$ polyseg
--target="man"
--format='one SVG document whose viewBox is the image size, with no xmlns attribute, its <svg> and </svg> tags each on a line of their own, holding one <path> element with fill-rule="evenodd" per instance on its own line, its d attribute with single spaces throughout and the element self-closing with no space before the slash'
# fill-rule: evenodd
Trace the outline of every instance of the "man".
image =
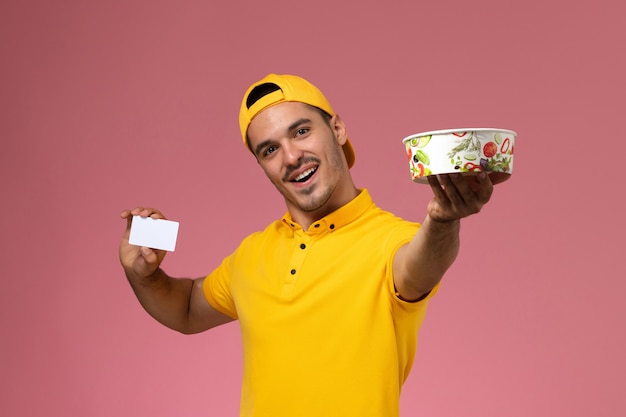
<svg viewBox="0 0 626 417">
<path fill-rule="evenodd" d="M 158 210 L 139 207 L 120 215 L 129 221 L 120 246 L 120 259 L 130 283 L 143 307 L 159 322 L 182 333 L 197 333 L 236 319 L 240 321 L 244 355 L 244 370 L 241 403 L 241 416 L 342 416 L 398 416 L 400 390 L 410 371 L 417 344 L 417 335 L 429 300 L 458 253 L 460 219 L 479 211 L 491 196 L 494 187 L 485 172 L 470 178 L 459 175 L 446 175 L 428 178 L 434 194 L 422 225 L 406 221 L 376 207 L 366 189 L 356 189 L 349 171 L 356 158 L 344 123 L 317 87 L 296 76 L 271 74 L 251 86 L 244 95 L 240 112 L 240 125 L 243 141 L 284 199 L 288 213 L 261 232 L 253 233 L 208 276 L 196 279 L 174 279 L 159 268 L 165 252 L 129 245 L 128 239 L 132 215 L 165 218 Z"/>
</svg>

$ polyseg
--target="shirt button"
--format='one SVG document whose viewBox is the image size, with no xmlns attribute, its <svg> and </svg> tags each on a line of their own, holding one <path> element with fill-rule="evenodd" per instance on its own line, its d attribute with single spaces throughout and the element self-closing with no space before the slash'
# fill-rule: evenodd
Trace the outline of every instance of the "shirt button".
<svg viewBox="0 0 626 417">
<path fill-rule="evenodd" d="M 300 248 L 303 249 L 307 248 L 306 247 L 306 246 L 303 242 L 301 245 L 300 243 Z"/>
<path fill-rule="evenodd" d="M 320 224 L 315 224 L 314 226 L 315 228 L 319 228 L 320 226 Z"/>
<path fill-rule="evenodd" d="M 292 275 L 295 275 L 296 271 L 297 270 L 293 269 L 290 271 Z"/>
<path fill-rule="evenodd" d="M 336 225 L 332 224 L 329 226 L 331 230 L 335 228 L 335 226 Z"/>
</svg>

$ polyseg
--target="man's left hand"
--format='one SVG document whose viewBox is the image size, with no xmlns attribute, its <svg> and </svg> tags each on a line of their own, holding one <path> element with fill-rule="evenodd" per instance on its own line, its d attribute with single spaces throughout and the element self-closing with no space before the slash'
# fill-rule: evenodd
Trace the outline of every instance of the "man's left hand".
<svg viewBox="0 0 626 417">
<path fill-rule="evenodd" d="M 493 185 L 489 177 L 486 172 L 480 172 L 475 175 L 464 175 L 460 173 L 446 174 L 429 176 L 428 180 L 434 194 L 433 198 L 429 203 L 427 209 L 429 217 L 434 220 L 440 222 L 449 222 L 457 220 L 479 212 L 482 208 L 489 200 L 493 191 Z"/>
</svg>

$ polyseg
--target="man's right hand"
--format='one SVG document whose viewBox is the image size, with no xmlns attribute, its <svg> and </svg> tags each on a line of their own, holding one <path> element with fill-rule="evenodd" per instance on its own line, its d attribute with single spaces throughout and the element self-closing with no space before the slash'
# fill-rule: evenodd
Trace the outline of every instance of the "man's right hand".
<svg viewBox="0 0 626 417">
<path fill-rule="evenodd" d="M 146 311 L 159 322 L 172 329 L 185 334 L 197 333 L 231 321 L 234 319 L 218 311 L 209 304 L 204 294 L 203 289 L 204 276 L 196 279 L 186 278 L 172 278 L 159 268 L 165 256 L 165 251 L 147 248 L 129 244 L 130 230 L 133 216 L 137 215 L 157 219 L 166 219 L 161 212 L 152 208 L 137 207 L 132 210 L 125 210 L 120 213 L 121 218 L 127 220 L 127 225 L 121 240 L 119 251 L 120 260 L 130 284 L 138 299 Z"/>
<path fill-rule="evenodd" d="M 150 208 L 137 207 L 131 210 L 125 210 L 121 212 L 120 217 L 127 220 L 127 225 L 122 237 L 119 250 L 120 261 L 129 279 L 135 279 L 139 281 L 148 279 L 154 275 L 166 255 L 166 251 L 153 249 L 129 244 L 129 240 L 130 232 L 133 216 L 138 215 L 142 217 L 150 217 L 156 219 L 165 219 L 162 213 L 156 209 Z"/>
</svg>

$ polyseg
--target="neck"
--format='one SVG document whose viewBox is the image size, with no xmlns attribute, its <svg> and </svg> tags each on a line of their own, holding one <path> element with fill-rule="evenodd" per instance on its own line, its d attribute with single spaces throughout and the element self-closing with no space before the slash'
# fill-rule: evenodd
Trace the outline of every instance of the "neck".
<svg viewBox="0 0 626 417">
<path fill-rule="evenodd" d="M 329 200 L 316 210 L 310 211 L 306 211 L 286 200 L 287 207 L 293 220 L 301 226 L 304 230 L 308 230 L 311 225 L 312 224 L 343 206 L 353 200 L 358 194 L 358 190 L 351 181 L 350 184 L 335 190 Z"/>
</svg>

